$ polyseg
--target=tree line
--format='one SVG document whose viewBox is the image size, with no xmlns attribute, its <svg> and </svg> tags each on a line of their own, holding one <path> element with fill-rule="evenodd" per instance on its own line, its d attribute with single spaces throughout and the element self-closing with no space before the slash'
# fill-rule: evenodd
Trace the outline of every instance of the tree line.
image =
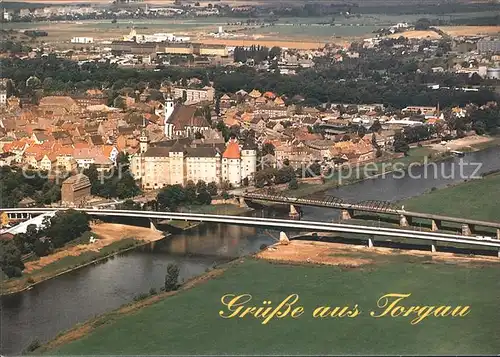
<svg viewBox="0 0 500 357">
<path fill-rule="evenodd" d="M 212 202 L 212 197 L 217 195 L 218 190 L 215 182 L 206 183 L 202 180 L 199 180 L 196 184 L 190 179 L 185 186 L 178 184 L 165 186 L 158 194 L 156 199 L 158 208 L 160 210 L 176 211 L 180 206 L 199 205 L 208 205 Z"/>
<path fill-rule="evenodd" d="M 463 106 L 471 102 L 480 105 L 497 99 L 498 95 L 490 88 L 483 86 L 476 92 L 467 92 L 451 89 L 434 90 L 427 87 L 427 83 L 434 83 L 451 87 L 471 84 L 467 75 L 431 73 L 426 62 L 418 59 L 382 53 L 362 52 L 360 59 L 347 59 L 341 63 L 331 63 L 324 59 L 319 61 L 316 68 L 300 70 L 296 76 L 287 76 L 272 72 L 261 71 L 245 66 L 231 69 L 214 67 L 210 68 L 188 68 L 168 67 L 155 71 L 138 69 L 118 68 L 116 64 L 104 63 L 86 63 L 80 66 L 75 62 L 58 58 L 53 55 L 47 57 L 24 60 L 14 59 L 1 59 L 2 77 L 13 79 L 16 85 L 15 94 L 24 95 L 42 90 L 46 95 L 54 91 L 71 93 L 94 88 L 108 88 L 111 103 L 118 95 L 118 91 L 124 88 L 140 89 L 147 87 L 158 90 L 166 77 L 173 82 L 188 78 L 196 77 L 201 80 L 208 78 L 213 81 L 218 95 L 243 89 L 248 92 L 255 88 L 272 91 L 292 98 L 297 95 L 306 98 L 305 105 L 314 106 L 328 102 L 381 103 L 398 109 L 411 105 L 436 105 L 440 103 L 440 107 Z M 476 84 L 487 84 L 482 79 L 475 78 Z M 32 75 L 39 80 L 27 81 Z"/>
<path fill-rule="evenodd" d="M 56 181 L 48 179 L 48 172 L 39 172 L 32 170 L 17 170 L 7 166 L 4 166 L 0 168 L 0 207 L 17 207 L 19 203 L 23 198 L 30 197 L 35 200 L 37 205 L 49 204 L 60 200 L 61 196 L 61 187 Z"/>
<path fill-rule="evenodd" d="M 24 269 L 23 256 L 29 254 L 33 254 L 39 257 L 45 256 L 68 243 L 80 237 L 84 233 L 90 230 L 89 222 L 90 218 L 86 213 L 72 210 L 61 212 L 57 212 L 55 216 L 44 221 L 43 225 L 39 228 L 34 224 L 27 227 L 26 233 L 20 233 L 15 235 L 12 240 L 0 240 L 0 268 L 9 278 L 21 276 Z"/>
</svg>

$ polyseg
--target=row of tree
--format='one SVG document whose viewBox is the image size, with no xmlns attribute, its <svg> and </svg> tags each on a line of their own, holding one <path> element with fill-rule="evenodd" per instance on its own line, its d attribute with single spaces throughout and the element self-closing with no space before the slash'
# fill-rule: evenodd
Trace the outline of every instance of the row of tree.
<svg viewBox="0 0 500 357">
<path fill-rule="evenodd" d="M 61 188 L 59 184 L 52 180 L 48 180 L 48 172 L 39 172 L 32 170 L 16 170 L 8 166 L 0 167 L 0 207 L 17 207 L 20 201 L 26 197 L 30 197 L 34 199 L 38 205 L 49 204 L 60 200 L 61 194 Z"/>
<path fill-rule="evenodd" d="M 281 48 L 276 46 L 275 46 L 270 49 L 268 47 L 252 45 L 248 48 L 240 46 L 235 47 L 234 52 L 234 62 L 240 62 L 245 63 L 249 59 L 253 59 L 257 63 L 267 60 L 279 60 L 281 53 Z"/>
<path fill-rule="evenodd" d="M 129 160 L 127 155 L 120 153 L 117 158 L 117 167 L 113 168 L 110 172 L 98 172 L 96 165 L 92 164 L 83 173 L 88 176 L 91 183 L 91 194 L 108 198 L 118 198 L 123 199 L 133 197 L 138 195 L 142 192 L 137 185 L 129 170 Z"/>
<path fill-rule="evenodd" d="M 3 272 L 9 277 L 16 277 L 21 276 L 24 269 L 24 264 L 21 256 L 32 253 L 39 257 L 48 255 L 55 249 L 63 247 L 67 243 L 78 238 L 84 233 L 90 230 L 89 223 L 90 219 L 87 213 L 71 210 L 59 212 L 52 218 L 46 220 L 40 228 L 33 224 L 28 226 L 26 232 L 15 235 L 12 240 L 0 240 L 0 266 Z"/>
<path fill-rule="evenodd" d="M 217 185 L 214 181 L 207 184 L 203 180 L 199 180 L 196 184 L 190 180 L 184 187 L 178 184 L 174 185 L 168 185 L 159 192 L 156 199 L 159 210 L 164 210 L 175 211 L 179 206 L 202 205 L 209 205 L 212 200 L 212 196 L 217 196 Z"/>
<path fill-rule="evenodd" d="M 122 68 L 110 63 L 86 63 L 80 66 L 75 62 L 58 58 L 54 56 L 24 60 L 6 58 L 0 61 L 2 68 L 2 76 L 15 80 L 17 94 L 25 94 L 43 85 L 45 91 L 50 92 L 52 88 L 65 91 L 81 91 L 92 88 L 109 88 L 116 97 L 119 90 L 125 87 L 140 90 L 148 86 L 153 89 L 159 89 L 164 79 L 168 78 L 174 83 L 183 79 L 195 77 L 202 80 L 214 81 L 217 93 L 235 92 L 241 89 L 249 91 L 255 88 L 260 88 L 283 94 L 289 98 L 299 95 L 307 99 L 304 104 L 313 105 L 330 102 L 382 103 L 395 108 L 402 108 L 409 105 L 436 105 L 439 101 L 441 108 L 474 103 L 481 105 L 497 98 L 494 92 L 486 87 L 476 92 L 465 92 L 454 90 L 433 90 L 428 88 L 426 84 L 431 82 L 445 86 L 466 85 L 470 79 L 466 76 L 416 71 L 428 63 L 403 55 L 372 51 L 362 54 L 361 59 L 347 59 L 341 63 L 323 63 L 316 69 L 301 70 L 297 75 L 292 77 L 270 72 L 259 72 L 253 68 L 243 66 L 229 71 L 225 68 L 182 68 L 170 66 L 156 71 Z M 31 76 L 35 76 L 39 81 L 26 82 Z"/>
</svg>

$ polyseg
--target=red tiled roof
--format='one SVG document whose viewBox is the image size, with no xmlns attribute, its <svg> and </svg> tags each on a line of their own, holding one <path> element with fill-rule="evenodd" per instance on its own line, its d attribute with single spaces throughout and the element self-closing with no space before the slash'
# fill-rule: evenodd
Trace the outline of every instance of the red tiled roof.
<svg viewBox="0 0 500 357">
<path fill-rule="evenodd" d="M 230 140 L 223 154 L 223 158 L 232 159 L 239 159 L 241 158 L 239 145 L 236 141 Z"/>
</svg>

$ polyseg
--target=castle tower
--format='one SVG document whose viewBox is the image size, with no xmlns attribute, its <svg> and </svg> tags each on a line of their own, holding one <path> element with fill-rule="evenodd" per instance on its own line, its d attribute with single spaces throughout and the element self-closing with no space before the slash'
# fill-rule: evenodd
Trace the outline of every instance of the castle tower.
<svg viewBox="0 0 500 357">
<path fill-rule="evenodd" d="M 146 152 L 148 150 L 149 138 L 148 136 L 145 128 L 144 127 L 141 131 L 141 134 L 139 139 L 140 143 L 140 153 L 142 154 Z"/>
<path fill-rule="evenodd" d="M 256 145 L 252 145 L 247 143 L 245 143 L 242 148 L 241 153 L 241 179 L 243 180 L 247 178 L 252 181 L 254 175 L 257 170 L 257 150 Z"/>
<path fill-rule="evenodd" d="M 233 186 L 238 188 L 241 184 L 242 177 L 241 174 L 241 156 L 240 149 L 238 143 L 235 139 L 230 139 L 224 152 L 222 156 L 222 181 L 227 181 Z"/>
<path fill-rule="evenodd" d="M 173 136 L 173 131 L 174 127 L 172 123 L 170 123 L 170 120 L 174 111 L 175 107 L 175 105 L 174 101 L 170 95 L 167 96 L 165 104 L 164 109 L 165 118 L 164 116 L 164 133 L 167 138 L 171 139 Z"/>
</svg>

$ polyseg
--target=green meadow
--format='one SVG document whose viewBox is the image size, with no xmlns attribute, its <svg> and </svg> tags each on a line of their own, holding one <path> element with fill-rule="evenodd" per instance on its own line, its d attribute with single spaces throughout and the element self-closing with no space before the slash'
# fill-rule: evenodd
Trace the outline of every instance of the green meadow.
<svg viewBox="0 0 500 357">
<path fill-rule="evenodd" d="M 362 255 L 373 260 L 372 264 L 357 268 L 305 265 L 274 264 L 266 261 L 249 258 L 228 264 L 223 274 L 128 314 L 110 313 L 90 322 L 90 331 L 79 339 L 50 350 L 37 350 L 52 355 L 98 355 L 225 354 L 359 354 L 497 354 L 500 350 L 499 328 L 500 312 L 498 301 L 500 294 L 500 283 L 497 265 L 465 265 L 433 263 L 429 257 L 412 257 L 405 255 L 379 255 L 367 253 Z M 222 311 L 225 316 L 230 313 L 220 300 L 226 294 L 252 294 L 252 299 L 243 306 L 275 306 L 291 294 L 298 294 L 298 300 L 292 307 L 303 307 L 303 313 L 295 318 L 288 316 L 273 318 L 265 325 L 262 320 L 249 315 L 242 318 L 225 319 L 218 315 Z M 415 306 L 470 306 L 469 314 L 462 317 L 427 317 L 417 324 L 411 324 L 412 317 L 371 317 L 370 312 L 380 315 L 384 309 L 376 307 L 378 299 L 388 293 L 411 294 L 396 305 L 406 307 Z M 351 311 L 357 303 L 360 313 L 357 317 L 339 317 L 313 318 L 313 311 L 320 306 L 348 306 Z M 271 301 L 271 305 L 262 305 L 264 301 Z"/>
<path fill-rule="evenodd" d="M 500 173 L 494 175 L 486 176 L 482 179 L 474 180 L 443 189 L 433 191 L 404 201 L 405 209 L 411 211 L 426 212 L 450 216 L 463 217 L 487 221 L 500 221 Z"/>
</svg>

